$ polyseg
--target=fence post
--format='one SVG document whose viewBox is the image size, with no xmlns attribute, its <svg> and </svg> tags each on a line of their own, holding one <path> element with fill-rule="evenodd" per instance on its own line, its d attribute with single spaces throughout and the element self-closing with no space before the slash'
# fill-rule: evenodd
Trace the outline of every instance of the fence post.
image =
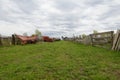
<svg viewBox="0 0 120 80">
<path fill-rule="evenodd" d="M 15 35 L 13 33 L 12 38 L 12 44 L 15 45 Z"/>
<path fill-rule="evenodd" d="M 2 45 L 2 38 L 0 33 L 0 45 Z"/>
<path fill-rule="evenodd" d="M 0 37 L 0 45 L 2 45 L 1 36 Z"/>
<path fill-rule="evenodd" d="M 114 31 L 111 31 L 111 49 L 113 45 L 114 35 Z"/>
<path fill-rule="evenodd" d="M 93 38 L 92 34 L 90 34 L 91 42 L 92 47 L 93 45 Z"/>
</svg>

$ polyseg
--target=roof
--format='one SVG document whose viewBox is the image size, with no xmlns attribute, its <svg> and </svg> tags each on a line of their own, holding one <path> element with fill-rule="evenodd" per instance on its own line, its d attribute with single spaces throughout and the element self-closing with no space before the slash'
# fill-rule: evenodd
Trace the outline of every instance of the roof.
<svg viewBox="0 0 120 80">
<path fill-rule="evenodd" d="M 28 36 L 16 35 L 20 40 L 25 41 L 29 41 L 29 40 L 33 41 L 38 39 L 38 36 Z"/>
</svg>

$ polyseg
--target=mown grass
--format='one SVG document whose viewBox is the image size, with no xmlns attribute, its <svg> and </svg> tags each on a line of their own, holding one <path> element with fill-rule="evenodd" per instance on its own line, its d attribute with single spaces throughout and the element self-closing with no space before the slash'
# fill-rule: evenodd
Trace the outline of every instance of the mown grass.
<svg viewBox="0 0 120 80">
<path fill-rule="evenodd" d="M 59 41 L 61 42 L 48 43 L 32 44 L 33 45 L 18 46 L 6 47 L 0 48 L 0 80 L 119 80 L 120 78 L 120 52 L 116 52 L 105 49 L 95 47 L 87 46 L 75 43 L 63 41 Z"/>
</svg>

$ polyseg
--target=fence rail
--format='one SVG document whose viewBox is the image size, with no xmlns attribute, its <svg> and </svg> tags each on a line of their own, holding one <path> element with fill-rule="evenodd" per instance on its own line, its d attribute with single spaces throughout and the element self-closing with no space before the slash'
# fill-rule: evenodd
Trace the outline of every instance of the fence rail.
<svg viewBox="0 0 120 80">
<path fill-rule="evenodd" d="M 73 41 L 79 43 L 85 44 L 88 45 L 97 46 L 109 49 L 116 50 L 120 50 L 120 30 L 115 34 L 114 35 L 114 31 L 103 32 L 101 33 L 91 34 L 83 38 L 79 37 L 81 38 L 68 38 L 64 40 L 66 40 Z"/>
<path fill-rule="evenodd" d="M 11 40 L 12 42 L 12 38 L 10 37 L 0 37 L 0 45 L 3 46 L 8 46 L 12 45 Z"/>
<path fill-rule="evenodd" d="M 105 46 L 106 44 L 110 44 L 110 47 L 112 47 L 113 43 L 113 37 L 114 31 L 110 31 L 108 32 L 98 33 L 94 34 L 90 34 L 91 38 L 91 44 L 94 46 L 98 45 L 102 45 L 103 47 L 103 43 Z"/>
</svg>

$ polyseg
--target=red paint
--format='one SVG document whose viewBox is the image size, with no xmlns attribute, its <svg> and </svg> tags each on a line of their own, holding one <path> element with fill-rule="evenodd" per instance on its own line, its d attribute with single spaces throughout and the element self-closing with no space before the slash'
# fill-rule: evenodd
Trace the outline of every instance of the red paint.
<svg viewBox="0 0 120 80">
<path fill-rule="evenodd" d="M 36 43 L 38 39 L 38 37 L 36 36 L 26 36 L 16 35 L 16 36 L 19 40 L 20 38 L 21 44 L 33 43 Z"/>
<path fill-rule="evenodd" d="M 43 36 L 43 40 L 46 42 L 53 42 L 53 39 L 47 36 Z"/>
</svg>

